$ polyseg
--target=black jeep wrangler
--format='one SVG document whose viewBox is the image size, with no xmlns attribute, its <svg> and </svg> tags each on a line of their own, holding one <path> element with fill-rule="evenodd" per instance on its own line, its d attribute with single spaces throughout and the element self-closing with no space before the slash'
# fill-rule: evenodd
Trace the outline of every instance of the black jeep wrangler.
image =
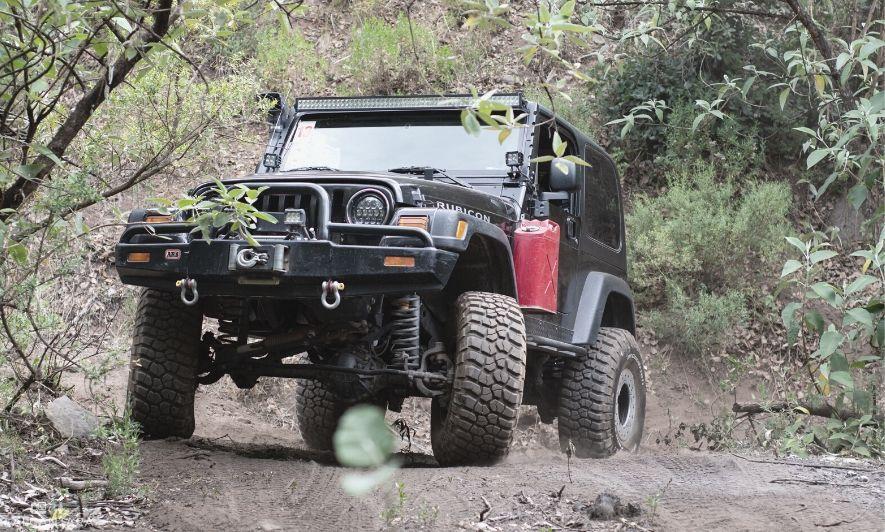
<svg viewBox="0 0 885 532">
<path fill-rule="evenodd" d="M 147 437 L 190 436 L 194 429 L 195 388 L 229 375 L 240 388 L 252 388 L 260 377 L 301 378 L 296 399 L 297 418 L 306 444 L 329 450 L 339 416 L 352 404 L 363 402 L 399 411 L 406 396 L 430 397 L 433 454 L 442 465 L 491 463 L 507 455 L 521 405 L 535 405 L 543 423 L 558 422 L 561 447 L 579 457 L 601 457 L 640 445 L 645 407 L 644 369 L 635 339 L 633 299 L 626 278 L 625 237 L 618 179 L 613 161 L 590 139 L 540 105 L 515 94 L 491 96 L 495 102 L 525 114 L 520 127 L 500 143 L 498 131 L 484 130 L 476 137 L 462 128 L 461 111 L 478 103 L 471 96 L 303 98 L 288 107 L 280 96 L 272 93 L 271 129 L 267 150 L 254 175 L 223 182 L 264 189 L 254 205 L 278 221 L 259 221 L 250 240 L 222 225 L 207 240 L 192 232 L 193 222 L 155 210 L 134 210 L 116 249 L 116 267 L 123 283 L 145 287 L 138 307 L 128 394 L 131 413 Z M 193 196 L 211 197 L 212 183 L 195 187 Z"/>
</svg>

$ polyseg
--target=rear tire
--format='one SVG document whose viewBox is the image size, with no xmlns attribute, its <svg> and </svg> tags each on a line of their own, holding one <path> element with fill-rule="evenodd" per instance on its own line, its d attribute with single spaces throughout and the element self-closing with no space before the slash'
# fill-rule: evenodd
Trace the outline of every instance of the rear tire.
<svg viewBox="0 0 885 532">
<path fill-rule="evenodd" d="M 322 382 L 318 380 L 300 380 L 296 389 L 296 416 L 302 438 L 311 449 L 327 451 L 333 449 L 333 438 L 339 419 L 347 408 L 347 404 L 337 399 L 331 390 Z"/>
<path fill-rule="evenodd" d="M 444 466 L 494 463 L 507 455 L 517 421 L 523 393 L 526 365 L 526 346 L 524 320 L 517 302 L 512 297 L 482 292 L 465 292 L 455 302 L 455 375 L 452 392 L 447 405 L 437 398 L 433 399 L 431 413 L 431 441 L 434 454 L 438 462 Z"/>
<path fill-rule="evenodd" d="M 622 329 L 601 327 L 596 342 L 590 349 L 586 357 L 567 361 L 564 368 L 560 393 L 559 418 L 559 437 L 561 449 L 568 453 L 569 441 L 574 447 L 575 456 L 579 458 L 601 458 L 610 456 L 620 449 L 633 451 L 638 449 L 643 433 L 646 389 L 644 371 L 637 344 L 632 334 Z"/>
<path fill-rule="evenodd" d="M 202 322 L 202 313 L 199 307 L 184 306 L 178 294 L 154 289 L 145 289 L 142 293 L 136 315 L 127 394 L 131 417 L 141 426 L 143 436 L 149 440 L 173 436 L 189 438 L 194 430 L 194 401 L 197 384 L 196 378 L 200 346 Z"/>
</svg>

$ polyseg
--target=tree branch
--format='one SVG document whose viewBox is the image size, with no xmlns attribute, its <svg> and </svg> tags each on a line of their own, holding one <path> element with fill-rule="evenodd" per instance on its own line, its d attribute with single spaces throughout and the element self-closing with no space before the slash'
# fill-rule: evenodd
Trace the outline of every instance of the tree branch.
<svg viewBox="0 0 885 532">
<path fill-rule="evenodd" d="M 56 131 L 47 147 L 57 157 L 61 157 L 97 109 L 106 99 L 112 90 L 123 82 L 127 76 L 149 50 L 150 45 L 160 41 L 164 38 L 177 17 L 172 10 L 172 0 L 161 0 L 153 13 L 153 23 L 149 31 L 139 31 L 135 39 L 137 53 L 131 55 L 123 54 L 108 68 L 103 69 L 101 75 L 89 92 L 78 101 L 64 122 Z M 49 175 L 56 165 L 52 157 L 42 154 L 33 161 L 39 170 L 31 177 L 22 175 L 0 195 L 0 209 L 17 209 L 37 188 Z M 0 221 L 6 221 L 11 214 L 7 212 L 0 215 Z"/>
<path fill-rule="evenodd" d="M 856 419 L 862 417 L 862 413 L 844 408 L 838 409 L 827 403 L 813 404 L 806 402 L 801 402 L 794 404 L 783 402 L 764 405 L 757 403 L 734 403 L 732 409 L 733 413 L 761 414 L 791 412 L 798 412 L 802 413 L 800 409 L 807 411 L 809 415 L 828 418 L 836 418 L 844 420 L 849 419 Z M 879 415 L 874 415 L 871 419 L 881 424 L 883 421 L 883 416 Z"/>
</svg>

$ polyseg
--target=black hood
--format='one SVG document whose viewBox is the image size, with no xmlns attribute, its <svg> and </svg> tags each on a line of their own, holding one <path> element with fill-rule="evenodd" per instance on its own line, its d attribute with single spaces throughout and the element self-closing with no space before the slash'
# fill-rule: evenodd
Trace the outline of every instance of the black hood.
<svg viewBox="0 0 885 532">
<path fill-rule="evenodd" d="M 445 182 L 443 177 L 432 180 L 399 174 L 382 172 L 308 171 L 255 174 L 251 176 L 224 180 L 225 184 L 295 181 L 315 183 L 321 185 L 341 183 L 350 184 L 364 182 L 368 185 L 385 186 L 393 192 L 397 203 L 417 207 L 434 207 L 462 212 L 492 223 L 514 222 L 519 220 L 520 208 L 513 199 L 484 192 L 475 188 L 470 188 Z"/>
</svg>

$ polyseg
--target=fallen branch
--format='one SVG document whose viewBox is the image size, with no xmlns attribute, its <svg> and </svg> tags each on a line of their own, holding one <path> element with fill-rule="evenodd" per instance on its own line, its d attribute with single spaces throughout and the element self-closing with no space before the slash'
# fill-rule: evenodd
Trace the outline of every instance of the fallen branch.
<svg viewBox="0 0 885 532">
<path fill-rule="evenodd" d="M 481 511 L 479 515 L 479 522 L 483 522 L 492 509 L 491 505 L 485 496 L 480 496 L 484 504 L 484 508 Z"/>
<path fill-rule="evenodd" d="M 852 410 L 841 408 L 836 408 L 826 403 L 820 404 L 813 404 L 805 402 L 801 402 L 794 404 L 782 402 L 780 403 L 763 404 L 755 403 L 733 403 L 732 411 L 736 413 L 761 414 L 786 412 L 803 413 L 810 415 L 829 418 L 837 418 L 841 420 L 861 418 L 863 414 Z M 871 419 L 880 425 L 883 421 L 883 415 L 873 415 Z"/>
<path fill-rule="evenodd" d="M 749 458 L 733 453 L 728 453 L 733 456 L 742 460 L 754 463 L 791 466 L 819 469 L 831 469 L 855 471 L 869 473 L 881 473 L 881 471 L 871 469 L 847 466 L 843 466 L 826 464 L 799 463 L 773 460 L 762 460 Z"/>
<path fill-rule="evenodd" d="M 63 468 L 67 469 L 69 467 L 65 463 L 58 459 L 52 456 L 42 456 L 35 459 L 42 462 L 51 462 Z"/>
<path fill-rule="evenodd" d="M 72 491 L 81 491 L 89 489 L 106 487 L 109 483 L 105 480 L 92 479 L 82 480 L 75 480 L 68 477 L 60 477 L 59 480 L 61 487 L 65 488 Z"/>
<path fill-rule="evenodd" d="M 834 487 L 846 487 L 861 488 L 865 486 L 857 484 L 841 484 L 825 481 L 798 479 L 774 479 L 769 481 L 769 483 L 778 484 L 799 484 L 818 485 Z"/>
</svg>

